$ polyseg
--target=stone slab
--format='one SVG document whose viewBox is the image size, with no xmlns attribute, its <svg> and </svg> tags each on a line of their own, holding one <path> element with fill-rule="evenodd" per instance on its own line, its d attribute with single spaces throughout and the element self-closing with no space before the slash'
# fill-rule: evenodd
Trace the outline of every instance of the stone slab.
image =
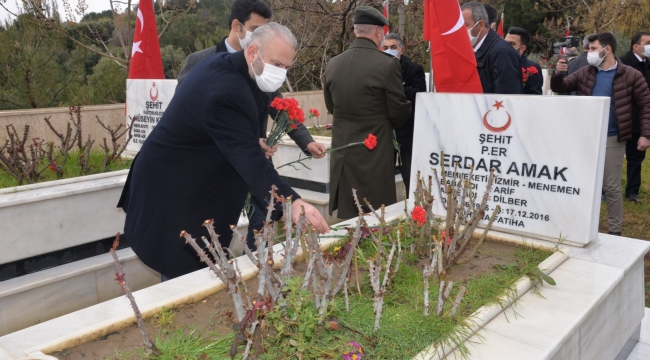
<svg viewBox="0 0 650 360">
<path fill-rule="evenodd" d="M 273 163 L 277 170 L 279 175 L 287 177 L 311 181 L 321 183 L 329 183 L 330 179 L 330 164 L 331 154 L 326 154 L 324 158 L 308 160 L 304 162 L 305 166 L 298 164 L 293 164 L 293 166 L 285 166 L 280 168 L 276 168 L 284 164 L 306 157 L 302 150 L 293 141 L 289 136 L 284 136 L 277 150 L 273 157 Z M 327 149 L 331 149 L 331 137 L 313 136 L 315 141 L 324 144 Z"/>
<path fill-rule="evenodd" d="M 116 206 L 129 170 L 115 172 L 11 188 L 0 191 L 0 224 L 4 224 L 2 228 L 3 237 L 0 241 L 5 245 L 0 253 L 0 265 L 114 236 L 118 232 L 122 232 L 126 214 Z"/>
<path fill-rule="evenodd" d="M 412 165 L 411 188 L 415 188 L 416 172 L 420 171 L 425 176 L 432 174 L 431 168 L 437 169 L 442 181 L 440 152 L 444 151 L 447 180 L 451 180 L 452 164 L 460 164 L 458 170 L 463 179 L 470 174 L 472 165 L 474 182 L 479 201 L 484 192 L 490 168 L 495 168 L 498 176 L 488 202 L 487 216 L 500 204 L 501 209 L 493 225 L 494 229 L 538 238 L 557 239 L 562 235 L 564 242 L 583 246 L 596 238 L 600 205 L 600 192 L 602 181 L 609 99 L 600 97 L 581 97 L 482 95 L 435 93 L 419 93 L 416 104 L 413 161 Z M 443 217 L 446 213 L 441 202 L 434 202 L 434 212 Z M 552 117 L 548 112 L 552 108 Z"/>
</svg>

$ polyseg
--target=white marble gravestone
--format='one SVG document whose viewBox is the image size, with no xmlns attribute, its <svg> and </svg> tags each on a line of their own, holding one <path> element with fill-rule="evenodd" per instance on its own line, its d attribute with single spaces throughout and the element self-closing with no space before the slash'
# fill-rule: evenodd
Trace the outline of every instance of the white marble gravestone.
<svg viewBox="0 0 650 360">
<path fill-rule="evenodd" d="M 127 155 L 134 155 L 139 151 L 147 136 L 160 120 L 171 100 L 174 95 L 177 84 L 177 80 L 151 80 L 127 79 L 126 122 L 128 126 L 131 122 L 131 119 L 137 119 L 133 129 L 133 137 L 127 146 L 126 151 Z"/>
<path fill-rule="evenodd" d="M 556 241 L 561 235 L 565 242 L 583 246 L 595 238 L 597 233 L 606 139 L 609 98 L 590 97 L 484 95 L 435 93 L 418 93 L 416 106 L 411 189 L 415 188 L 416 174 L 419 170 L 425 177 L 433 174 L 432 168 L 437 168 L 441 183 L 440 152 L 444 152 L 447 180 L 449 184 L 453 169 L 452 164 L 458 164 L 459 177 L 465 178 L 470 174 L 470 167 L 474 167 L 473 180 L 479 203 L 485 189 L 490 168 L 495 168 L 498 176 L 488 204 L 487 217 L 498 204 L 502 208 L 494 221 L 493 228 L 508 232 Z M 447 213 L 441 202 L 434 201 L 434 213 L 443 216 Z"/>
</svg>

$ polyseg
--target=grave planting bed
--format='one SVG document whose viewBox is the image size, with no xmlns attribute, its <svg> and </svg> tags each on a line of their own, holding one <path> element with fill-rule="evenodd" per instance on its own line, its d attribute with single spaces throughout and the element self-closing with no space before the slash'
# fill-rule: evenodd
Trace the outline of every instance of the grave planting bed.
<svg viewBox="0 0 650 360">
<path fill-rule="evenodd" d="M 340 358 L 350 340 L 361 344 L 365 355 L 372 359 L 410 359 L 433 343 L 462 341 L 462 335 L 471 330 L 468 326 L 472 314 L 482 306 L 499 303 L 504 300 L 504 295 L 513 285 L 552 253 L 551 251 L 499 242 L 485 242 L 470 263 L 456 266 L 447 278 L 468 288 L 468 293 L 455 317 L 438 317 L 434 312 L 427 317 L 423 316 L 423 298 L 422 267 L 427 263 L 405 253 L 404 262 L 388 291 L 380 330 L 373 336 L 373 293 L 367 281 L 369 271 L 361 266 L 357 274 L 352 274 L 350 284 L 350 313 L 346 312 L 343 296 L 337 296 L 324 326 L 313 325 L 310 336 L 288 337 L 274 342 L 265 342 L 267 354 L 261 358 L 277 358 L 278 354 L 287 355 L 289 351 L 305 358 Z M 205 358 L 212 359 L 227 358 L 234 338 L 231 319 L 234 309 L 227 291 L 220 291 L 190 305 L 166 308 L 145 322 L 162 354 L 160 358 Z M 110 333 L 98 339 L 52 354 L 60 359 L 114 359 L 142 358 L 145 354 L 139 329 L 133 326 Z M 370 241 L 360 244 L 359 257 L 370 256 L 373 250 Z M 301 261 L 294 266 L 295 277 L 303 277 L 307 265 Z M 251 298 L 259 285 L 256 277 L 246 282 Z M 429 295 L 433 305 L 438 295 L 437 283 L 433 280 Z M 356 275 L 359 279 L 361 295 L 356 287 Z M 296 341 L 294 348 L 289 343 L 290 339 Z M 256 351 L 262 352 L 262 348 L 257 346 Z M 239 354 L 244 349 L 239 346 Z"/>
</svg>

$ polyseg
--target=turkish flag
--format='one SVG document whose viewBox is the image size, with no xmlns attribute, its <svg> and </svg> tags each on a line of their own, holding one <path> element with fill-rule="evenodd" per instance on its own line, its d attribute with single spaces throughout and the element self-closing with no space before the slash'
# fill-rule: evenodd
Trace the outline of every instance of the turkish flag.
<svg viewBox="0 0 650 360">
<path fill-rule="evenodd" d="M 502 11 L 500 22 L 497 28 L 497 32 L 503 39 L 504 35 L 504 23 L 503 25 L 504 19 L 504 14 Z"/>
<path fill-rule="evenodd" d="M 385 4 L 384 2 L 383 14 L 386 19 L 388 19 L 388 0 L 386 0 Z M 389 33 L 389 26 L 384 26 L 384 33 L 385 35 Z"/>
<path fill-rule="evenodd" d="M 129 72 L 128 79 L 165 79 L 156 24 L 152 0 L 143 0 L 138 3 L 137 13 Z"/>
<path fill-rule="evenodd" d="M 434 83 L 437 91 L 442 92 L 475 93 L 483 93 L 477 69 L 476 57 L 471 46 L 458 0 L 424 0 L 424 39 L 430 41 L 431 58 L 434 75 Z"/>
</svg>

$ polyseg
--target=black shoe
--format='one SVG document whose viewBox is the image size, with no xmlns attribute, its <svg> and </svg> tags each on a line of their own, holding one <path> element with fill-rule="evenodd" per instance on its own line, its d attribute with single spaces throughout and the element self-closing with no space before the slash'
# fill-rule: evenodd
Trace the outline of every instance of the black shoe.
<svg viewBox="0 0 650 360">
<path fill-rule="evenodd" d="M 638 195 L 639 194 L 632 194 L 628 196 L 628 201 L 634 202 L 636 203 L 640 203 L 640 201 Z"/>
<path fill-rule="evenodd" d="M 608 232 L 608 234 L 617 236 L 621 236 L 621 232 L 610 232 L 612 231 Z"/>
</svg>

